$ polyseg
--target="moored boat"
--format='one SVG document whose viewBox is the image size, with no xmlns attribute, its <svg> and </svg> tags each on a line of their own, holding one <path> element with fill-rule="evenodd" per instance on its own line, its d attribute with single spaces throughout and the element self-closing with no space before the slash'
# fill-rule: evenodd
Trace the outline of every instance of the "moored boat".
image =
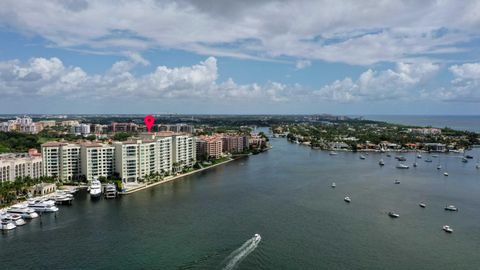
<svg viewBox="0 0 480 270">
<path fill-rule="evenodd" d="M 388 215 L 393 218 L 398 218 L 399 216 L 400 215 L 394 212 L 388 212 Z"/>
<path fill-rule="evenodd" d="M 1 219 L 0 225 L 0 229 L 3 230 L 11 230 L 16 228 L 16 227 L 15 223 L 8 219 Z"/>
<path fill-rule="evenodd" d="M 458 208 L 453 205 L 448 205 L 447 207 L 446 205 L 444 209 L 447 211 L 458 211 Z"/>
<path fill-rule="evenodd" d="M 450 233 L 454 232 L 453 231 L 453 229 L 448 225 L 444 225 L 442 228 L 445 232 Z"/>
<path fill-rule="evenodd" d="M 23 205 L 19 205 L 17 206 L 15 205 L 7 209 L 7 213 L 20 215 L 23 219 L 33 219 L 38 217 L 38 215 L 33 209 Z"/>
<path fill-rule="evenodd" d="M 90 187 L 90 191 L 89 191 L 91 199 L 92 198 L 99 198 L 102 194 L 101 186 L 101 182 L 97 179 L 93 179 L 91 184 Z"/>
</svg>

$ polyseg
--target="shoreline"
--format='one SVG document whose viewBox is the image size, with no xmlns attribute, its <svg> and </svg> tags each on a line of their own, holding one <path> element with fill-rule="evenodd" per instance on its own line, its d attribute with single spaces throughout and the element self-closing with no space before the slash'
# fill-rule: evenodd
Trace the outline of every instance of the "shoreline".
<svg viewBox="0 0 480 270">
<path fill-rule="evenodd" d="M 228 163 L 237 159 L 230 158 L 230 159 L 210 166 L 199 169 L 179 175 L 169 177 L 168 179 L 164 179 L 160 181 L 149 184 L 144 185 L 124 192 L 118 192 L 119 195 L 128 195 L 138 191 L 144 190 L 158 185 L 172 181 L 177 179 L 197 173 L 214 167 Z"/>
</svg>

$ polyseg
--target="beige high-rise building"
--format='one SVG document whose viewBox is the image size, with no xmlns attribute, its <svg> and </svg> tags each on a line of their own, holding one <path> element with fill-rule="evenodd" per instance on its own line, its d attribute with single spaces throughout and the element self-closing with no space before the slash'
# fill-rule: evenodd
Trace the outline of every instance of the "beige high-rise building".
<svg viewBox="0 0 480 270">
<path fill-rule="evenodd" d="M 86 181 L 91 181 L 95 178 L 102 176 L 104 177 L 108 177 L 113 175 L 115 171 L 115 147 L 112 145 L 96 143 L 82 143 L 80 153 L 81 151 L 81 174 L 86 177 Z"/>
<path fill-rule="evenodd" d="M 81 174 L 81 166 L 80 147 L 78 144 L 59 142 L 50 142 L 42 144 L 43 170 L 45 176 L 50 176 L 57 177 L 63 181 L 77 180 Z"/>
</svg>

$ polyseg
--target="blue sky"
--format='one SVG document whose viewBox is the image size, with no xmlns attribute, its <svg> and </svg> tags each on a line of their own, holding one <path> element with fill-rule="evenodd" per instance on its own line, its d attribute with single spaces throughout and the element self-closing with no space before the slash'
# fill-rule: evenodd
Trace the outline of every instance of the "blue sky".
<svg viewBox="0 0 480 270">
<path fill-rule="evenodd" d="M 210 1 L 164 1 L 138 0 L 125 2 L 76 0 L 68 1 L 23 1 L 5 0 L 0 6 L 0 113 L 274 113 L 393 114 L 479 114 L 480 92 L 480 17 L 480 3 L 455 1 L 307 1 Z"/>
</svg>

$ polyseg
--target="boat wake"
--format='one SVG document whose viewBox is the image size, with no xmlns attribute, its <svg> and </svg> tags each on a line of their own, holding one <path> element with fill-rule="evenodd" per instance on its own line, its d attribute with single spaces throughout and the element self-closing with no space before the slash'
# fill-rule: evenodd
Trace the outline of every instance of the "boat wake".
<svg viewBox="0 0 480 270">
<path fill-rule="evenodd" d="M 240 247 L 231 253 L 225 260 L 226 264 L 223 268 L 225 270 L 229 270 L 233 269 L 245 258 L 252 252 L 256 249 L 261 240 L 261 236 L 259 234 L 255 234 L 252 238 L 248 240 Z"/>
</svg>

